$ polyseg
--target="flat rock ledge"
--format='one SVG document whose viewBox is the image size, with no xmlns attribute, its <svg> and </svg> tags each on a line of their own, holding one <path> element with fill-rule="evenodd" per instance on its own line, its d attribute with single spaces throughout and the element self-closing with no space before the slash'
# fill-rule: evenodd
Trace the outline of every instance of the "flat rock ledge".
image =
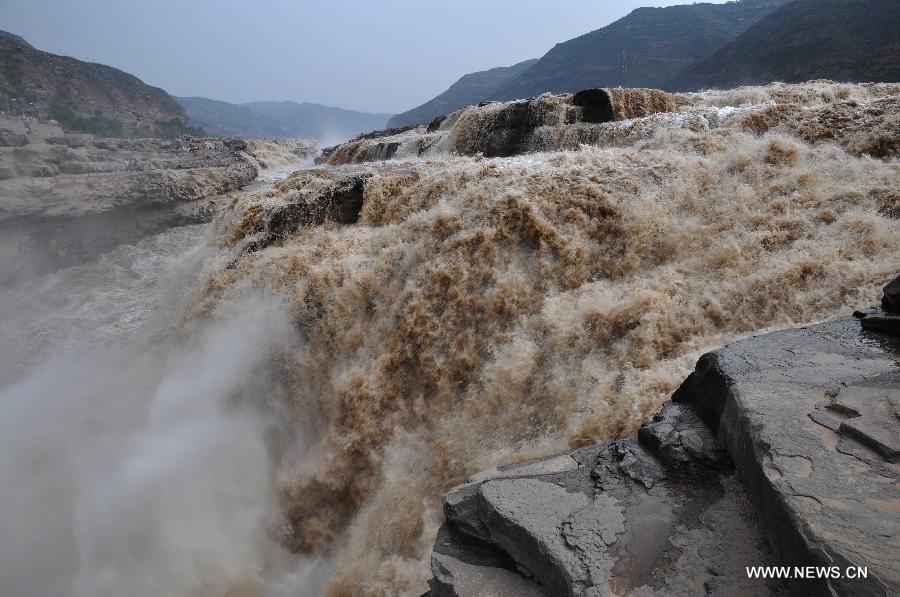
<svg viewBox="0 0 900 597">
<path fill-rule="evenodd" d="M 882 331 L 863 329 L 858 318 L 848 319 L 746 339 L 705 355 L 659 415 L 636 433 L 615 442 L 504 467 L 475 476 L 443 497 L 446 519 L 433 549 L 431 597 L 506 596 L 697 595 L 900 595 L 900 351 L 900 338 Z M 747 566 L 828 567 L 827 578 L 765 580 L 748 578 Z M 867 568 L 867 578 L 847 578 L 846 568 Z"/>
<path fill-rule="evenodd" d="M 254 159 L 245 141 L 184 137 L 177 139 L 105 139 L 86 134 L 64 134 L 58 125 L 31 119 L 0 116 L 0 283 L 8 284 L 84 262 L 106 251 L 174 227 L 207 222 L 227 203 L 226 194 L 250 184 L 259 174 L 259 160 Z"/>
</svg>

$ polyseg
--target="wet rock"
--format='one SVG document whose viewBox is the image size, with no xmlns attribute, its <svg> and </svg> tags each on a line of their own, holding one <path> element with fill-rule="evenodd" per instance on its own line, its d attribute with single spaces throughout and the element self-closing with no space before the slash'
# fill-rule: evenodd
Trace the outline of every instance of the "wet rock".
<svg viewBox="0 0 900 597">
<path fill-rule="evenodd" d="M 634 591 L 638 594 L 671 594 L 669 587 L 702 592 L 703 583 L 715 584 L 723 596 L 746 582 L 744 570 L 735 563 L 742 558 L 765 563 L 770 560 L 750 519 L 752 515 L 739 485 L 732 484 L 733 472 L 718 464 L 719 449 L 707 429 L 707 446 L 687 440 L 691 451 L 673 437 L 678 432 L 690 437 L 699 420 L 689 405 L 680 405 L 661 419 L 673 428 L 664 434 L 660 424 L 654 433 L 667 439 L 655 447 L 669 462 L 678 462 L 677 451 L 686 461 L 696 452 L 709 462 L 716 462 L 717 480 L 708 479 L 701 489 L 689 488 L 687 483 L 672 478 L 673 470 L 639 442 L 636 434 L 610 444 L 504 467 L 473 476 L 468 483 L 445 494 L 446 532 L 456 538 L 454 558 L 479 549 L 504 554 L 520 579 L 527 579 L 549 595 L 603 595 Z M 444 558 L 436 558 L 433 586 L 446 582 L 448 564 Z M 708 549 L 698 555 L 690 544 L 701 534 Z M 459 584 L 467 569 L 456 565 L 453 580 Z M 732 518 L 713 514 L 722 511 L 737 515 Z M 708 513 L 708 521 L 701 521 L 701 513 Z M 434 551 L 441 553 L 440 537 Z"/>
<path fill-rule="evenodd" d="M 446 115 L 442 115 L 434 118 L 431 122 L 427 125 L 426 130 L 427 133 L 432 133 L 438 130 L 441 124 L 445 121 L 447 117 Z"/>
<path fill-rule="evenodd" d="M 334 153 L 340 146 L 332 146 L 332 147 L 321 148 L 319 155 L 314 159 L 314 164 L 318 165 L 330 163 L 329 162 Z"/>
<path fill-rule="evenodd" d="M 490 532 L 480 518 L 478 495 L 480 488 L 479 483 L 471 483 L 454 488 L 442 496 L 446 521 L 460 534 L 478 540 L 490 542 Z"/>
<path fill-rule="evenodd" d="M 590 89 L 576 93 L 572 98 L 573 104 L 582 108 L 582 121 L 588 123 L 600 123 L 609 122 L 615 120 L 615 114 L 609 94 L 605 91 L 601 89 Z"/>
<path fill-rule="evenodd" d="M 837 423 L 837 428 L 829 427 L 843 437 L 852 438 L 877 453 L 888 462 L 893 463 L 900 461 L 900 398 L 900 387 L 852 385 L 841 389 L 826 408 L 833 413 L 833 418 Z"/>
<path fill-rule="evenodd" d="M 246 151 L 248 146 L 246 141 L 242 139 L 226 139 L 222 141 L 225 147 L 232 151 Z"/>
<path fill-rule="evenodd" d="M 871 331 L 900 336 L 900 276 L 899 276 L 885 286 L 880 306 L 872 309 L 854 312 L 854 316 L 859 319 L 863 328 Z"/>
<path fill-rule="evenodd" d="M 335 165 L 387 160 L 396 157 L 424 156 L 449 152 L 462 155 L 482 155 L 486 157 L 506 157 L 531 152 L 565 148 L 558 143 L 574 148 L 583 143 L 596 144 L 606 124 L 615 120 L 640 118 L 663 112 L 676 111 L 690 104 L 690 100 L 653 89 L 589 89 L 574 94 L 546 95 L 507 102 L 484 102 L 435 119 L 429 124 L 367 133 L 343 144 L 323 151 L 317 162 Z"/>
<path fill-rule="evenodd" d="M 899 276 L 885 286 L 881 303 L 883 310 L 889 313 L 900 314 L 900 276 Z"/>
<path fill-rule="evenodd" d="M 700 420 L 693 408 L 680 403 L 670 403 L 649 423 L 639 430 L 638 437 L 642 445 L 666 465 L 670 472 L 670 477 L 678 480 L 695 482 L 718 477 L 721 470 L 731 469 L 732 465 L 730 459 L 716 440 L 709 427 Z"/>
<path fill-rule="evenodd" d="M 579 464 L 570 454 L 563 454 L 558 456 L 542 459 L 530 460 L 503 466 L 496 469 L 481 472 L 469 477 L 469 483 L 475 483 L 491 479 L 523 477 L 561 473 L 573 471 L 578 468 Z"/>
<path fill-rule="evenodd" d="M 315 181 L 319 183 L 314 192 L 300 197 L 295 201 L 274 206 L 268 209 L 262 230 L 247 242 L 242 249 L 243 254 L 258 251 L 284 239 L 303 227 L 319 226 L 329 221 L 344 225 L 356 224 L 363 206 L 365 183 L 372 175 L 367 172 L 342 175 L 323 175 Z M 307 176 L 317 177 L 321 173 L 311 172 Z"/>
<path fill-rule="evenodd" d="M 900 336 L 900 314 L 889 313 L 879 309 L 874 309 L 868 312 L 858 312 L 854 314 L 860 319 L 861 325 L 866 330 Z"/>
<path fill-rule="evenodd" d="M 668 479 L 669 475 L 664 464 L 655 458 L 641 446 L 636 437 L 628 437 L 613 444 L 613 450 L 618 468 L 617 472 L 613 471 L 613 475 L 623 474 L 632 480 L 643 485 L 645 489 L 649 490 L 658 484 Z M 609 479 L 601 465 L 595 471 L 595 476 L 602 481 Z"/>
<path fill-rule="evenodd" d="M 898 342 L 887 336 L 865 337 L 855 319 L 846 320 L 743 340 L 704 357 L 672 399 L 692 404 L 734 460 L 758 511 L 766 513 L 761 522 L 779 562 L 792 566 L 867 566 L 867 580 L 827 579 L 796 581 L 794 589 L 805 592 L 878 595 L 895 594 L 900 588 L 900 555 L 892 545 L 900 531 L 900 477 L 891 464 L 896 458 L 898 419 L 895 412 L 900 376 L 897 370 Z"/>
<path fill-rule="evenodd" d="M 370 176 L 366 174 L 354 174 L 342 178 L 320 195 L 313 205 L 305 202 L 283 206 L 271 214 L 268 226 L 271 232 L 278 236 L 283 236 L 291 233 L 301 226 L 311 226 L 320 225 L 329 219 L 340 224 L 353 224 L 357 222 L 363 203 L 365 182 Z"/>
<path fill-rule="evenodd" d="M 495 578 L 528 580 L 547 594 L 564 596 L 705 594 L 720 595 L 819 594 L 889 595 L 899 592 L 900 556 L 894 546 L 900 531 L 900 476 L 895 467 L 900 451 L 900 373 L 896 369 L 900 341 L 884 335 L 871 335 L 850 318 L 836 322 L 744 340 L 703 356 L 667 406 L 636 433 L 614 442 L 480 473 L 445 496 L 445 537 L 454 537 L 453 559 L 435 555 L 433 586 L 476 586 L 469 581 L 488 577 L 457 563 L 482 550 L 494 555 L 484 568 L 503 570 Z M 783 583 L 747 578 L 746 566 L 866 567 L 868 579 L 818 578 Z"/>
<path fill-rule="evenodd" d="M 429 582 L 431 597 L 545 597 L 545 594 L 537 585 L 515 572 L 514 563 L 501 551 L 482 545 L 466 543 L 445 525 L 439 531 L 432 555 L 432 562 L 431 566 L 433 577 Z"/>
<path fill-rule="evenodd" d="M 481 153 L 488 157 L 502 157 L 516 155 L 526 151 L 528 142 L 535 129 L 547 123 L 547 114 L 538 103 L 526 100 L 505 104 L 483 123 L 480 133 L 479 144 Z"/>
<path fill-rule="evenodd" d="M 490 531 L 491 542 L 511 557 L 522 573 L 540 579 L 540 583 L 551 595 L 578 595 L 591 586 L 589 572 L 582 564 L 576 552 L 568 547 L 561 531 L 563 525 L 589 506 L 592 500 L 580 492 L 570 492 L 556 484 L 535 479 L 501 479 L 488 481 L 479 490 L 479 509 L 485 525 Z"/>
<path fill-rule="evenodd" d="M 671 112 L 675 112 L 690 104 L 690 101 L 682 96 L 678 96 L 656 89 L 634 88 L 616 88 L 609 91 L 610 100 L 617 119 L 631 119 L 647 117 L 653 114 Z"/>
</svg>

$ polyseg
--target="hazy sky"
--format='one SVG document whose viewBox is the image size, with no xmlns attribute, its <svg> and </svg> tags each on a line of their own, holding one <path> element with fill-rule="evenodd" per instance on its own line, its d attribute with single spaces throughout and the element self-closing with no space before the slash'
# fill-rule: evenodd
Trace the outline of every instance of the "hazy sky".
<svg viewBox="0 0 900 597">
<path fill-rule="evenodd" d="M 175 95 L 197 95 L 229 101 L 276 100 L 309 101 L 366 111 L 399 112 L 422 103 L 444 90 L 462 74 L 540 56 L 557 43 L 609 24 L 639 6 L 683 4 L 690 0 L 368 0 L 0 0 L 0 28 L 22 35 L 36 48 L 119 67 Z"/>
</svg>

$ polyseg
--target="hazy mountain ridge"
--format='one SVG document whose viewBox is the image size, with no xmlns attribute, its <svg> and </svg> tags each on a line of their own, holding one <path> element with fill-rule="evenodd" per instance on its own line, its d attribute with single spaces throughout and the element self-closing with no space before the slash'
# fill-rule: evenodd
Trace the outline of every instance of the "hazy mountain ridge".
<svg viewBox="0 0 900 597">
<path fill-rule="evenodd" d="M 61 56 L 35 49 L 18 36 L 4 32 L 0 37 L 0 110 L 7 114 L 32 116 L 44 119 L 56 119 L 66 131 L 95 133 L 103 136 L 128 137 L 172 136 L 187 130 L 187 116 L 179 104 L 164 90 L 147 85 L 135 76 L 109 66 L 81 61 L 74 58 Z"/>
<path fill-rule="evenodd" d="M 501 86 L 525 73 L 528 69 L 538 62 L 538 59 L 530 59 L 508 67 L 500 67 L 468 74 L 460 78 L 444 92 L 431 100 L 417 107 L 403 113 L 395 115 L 387 124 L 391 128 L 400 127 L 429 122 L 435 117 L 447 114 L 466 106 L 476 104 L 488 97 L 493 96 Z"/>
<path fill-rule="evenodd" d="M 685 89 L 696 89 L 704 87 L 728 87 L 773 81 L 798 82 L 820 78 L 851 82 L 866 81 L 900 81 L 900 3 L 895 0 L 796 0 L 772 12 L 706 60 L 676 79 L 674 86 Z"/>
<path fill-rule="evenodd" d="M 389 122 L 391 126 L 417 124 L 481 101 L 521 99 L 547 93 L 570 93 L 597 87 L 644 87 L 670 89 L 673 76 L 694 66 L 737 37 L 767 14 L 791 0 L 741 0 L 724 4 L 691 4 L 657 8 L 649 7 L 639 8 L 607 26 L 558 44 L 537 61 L 527 61 L 506 69 L 495 69 L 463 76 L 443 94 L 418 107 L 397 116 Z M 505 79 L 479 89 L 468 86 L 466 94 L 452 92 L 465 85 L 472 76 L 504 70 Z M 456 101 L 447 101 L 447 95 Z"/>
<path fill-rule="evenodd" d="M 237 104 L 200 97 L 177 97 L 177 101 L 183 106 L 191 122 L 207 131 L 210 135 L 262 138 L 301 138 L 320 139 L 347 138 L 384 127 L 391 115 L 360 112 L 312 103 L 300 103 L 288 101 L 265 101 Z"/>
<path fill-rule="evenodd" d="M 227 137 L 256 137 L 271 138 L 282 136 L 282 128 L 279 123 L 258 113 L 246 106 L 210 99 L 203 97 L 192 96 L 175 98 L 184 109 L 191 123 L 199 126 L 212 135 Z"/>
<path fill-rule="evenodd" d="M 547 92 L 572 92 L 595 87 L 634 87 L 669 88 L 673 76 L 704 60 L 724 45 L 733 40 L 767 14 L 789 0 L 742 0 L 723 4 L 691 4 L 657 8 L 639 8 L 610 25 L 557 45 L 520 77 L 503 86 L 489 99 L 504 100 L 535 96 Z"/>
</svg>

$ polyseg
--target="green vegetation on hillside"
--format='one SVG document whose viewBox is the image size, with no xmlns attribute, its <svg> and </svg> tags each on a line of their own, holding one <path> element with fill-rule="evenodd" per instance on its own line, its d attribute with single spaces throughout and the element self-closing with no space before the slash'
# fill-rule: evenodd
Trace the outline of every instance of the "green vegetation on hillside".
<svg viewBox="0 0 900 597">
<path fill-rule="evenodd" d="M 17 36 L 0 31 L 0 91 L 0 109 L 7 114 L 57 120 L 65 131 L 111 137 L 134 136 L 170 136 L 198 130 L 187 126 L 187 117 L 180 105 L 163 90 L 147 85 L 132 75 L 108 66 L 87 62 L 34 49 Z"/>
<path fill-rule="evenodd" d="M 185 134 L 199 136 L 203 136 L 207 133 L 200 127 L 187 125 L 184 121 L 178 118 L 172 118 L 167 120 L 162 120 L 156 121 L 156 129 L 160 136 L 166 138 L 174 138 Z"/>
<path fill-rule="evenodd" d="M 123 122 L 105 117 L 98 108 L 91 116 L 87 117 L 79 115 L 67 104 L 57 100 L 51 100 L 49 104 L 49 116 L 60 124 L 65 131 L 84 133 L 90 133 L 100 137 L 120 137 L 123 133 Z"/>
</svg>

